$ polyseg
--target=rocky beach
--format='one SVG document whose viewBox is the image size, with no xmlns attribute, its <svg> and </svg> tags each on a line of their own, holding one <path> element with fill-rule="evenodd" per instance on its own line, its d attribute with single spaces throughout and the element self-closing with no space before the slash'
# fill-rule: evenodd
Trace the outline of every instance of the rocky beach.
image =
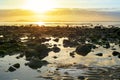
<svg viewBox="0 0 120 80">
<path fill-rule="evenodd" d="M 1 80 L 13 80 L 23 80 L 27 79 L 32 80 L 81 80 L 119 80 L 120 78 L 119 74 L 120 62 L 120 28 L 116 26 L 109 25 L 108 27 L 104 27 L 104 25 L 95 25 L 97 26 L 90 25 L 86 25 L 70 27 L 69 25 L 62 27 L 64 26 L 57 26 L 55 27 L 34 25 L 30 24 L 32 25 L 8 26 L 0 26 L 0 74 Z"/>
</svg>

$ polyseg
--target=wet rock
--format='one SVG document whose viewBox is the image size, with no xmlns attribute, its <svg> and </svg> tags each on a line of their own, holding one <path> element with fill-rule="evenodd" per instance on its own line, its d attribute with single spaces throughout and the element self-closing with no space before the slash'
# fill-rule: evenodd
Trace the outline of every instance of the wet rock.
<svg viewBox="0 0 120 80">
<path fill-rule="evenodd" d="M 116 56 L 120 55 L 120 52 L 114 51 L 113 51 L 112 55 L 115 56 Z"/>
<path fill-rule="evenodd" d="M 120 58 L 120 54 L 119 53 L 118 58 Z"/>
<path fill-rule="evenodd" d="M 37 57 L 38 55 L 39 59 L 43 59 L 44 57 L 48 56 L 48 53 L 52 50 L 45 45 L 43 44 L 40 45 L 39 45 L 34 49 L 38 52 Z"/>
<path fill-rule="evenodd" d="M 86 78 L 83 76 L 78 76 L 78 79 L 83 80 Z"/>
<path fill-rule="evenodd" d="M 39 38 L 39 42 L 42 42 L 40 43 L 45 42 L 46 42 L 52 39 L 41 38 L 40 40 Z"/>
<path fill-rule="evenodd" d="M 37 69 L 42 67 L 43 66 L 48 64 L 48 62 L 46 61 L 42 61 L 38 59 L 34 58 L 31 60 L 30 61 L 30 62 L 24 64 L 27 66 L 28 66 L 33 69 Z"/>
<path fill-rule="evenodd" d="M 103 56 L 103 53 L 97 53 L 96 56 Z"/>
<path fill-rule="evenodd" d="M 20 53 L 20 55 L 16 57 L 18 59 L 24 57 L 24 53 Z"/>
<path fill-rule="evenodd" d="M 85 56 L 90 52 L 91 52 L 92 46 L 94 45 L 90 44 L 86 44 L 82 46 L 81 45 L 76 48 L 75 52 L 80 55 Z"/>
<path fill-rule="evenodd" d="M 0 50 L 0 57 L 4 57 L 7 52 L 4 50 Z"/>
<path fill-rule="evenodd" d="M 58 42 L 59 40 L 59 38 L 57 38 L 52 41 Z"/>
<path fill-rule="evenodd" d="M 13 72 L 17 70 L 14 68 L 14 67 L 10 66 L 8 70 L 8 71 Z"/>
<path fill-rule="evenodd" d="M 13 67 L 18 68 L 20 68 L 20 64 L 18 63 L 17 63 L 13 65 Z"/>
<path fill-rule="evenodd" d="M 54 60 L 55 59 L 59 58 L 57 56 L 53 56 Z"/>
<path fill-rule="evenodd" d="M 66 47 L 74 47 L 78 45 L 77 41 L 75 41 L 65 40 L 67 39 L 63 40 L 63 46 Z"/>
<path fill-rule="evenodd" d="M 9 67 L 8 71 L 13 72 L 17 70 L 19 67 L 20 69 L 20 64 L 18 63 L 15 64 Z"/>
<path fill-rule="evenodd" d="M 56 46 L 55 45 L 52 49 L 52 51 L 56 53 L 60 52 L 60 48 Z"/>
<path fill-rule="evenodd" d="M 34 56 L 38 56 L 37 55 L 38 52 L 33 49 L 27 49 L 29 50 L 25 51 L 25 54 L 26 60 L 32 60 L 30 59 Z"/>
<path fill-rule="evenodd" d="M 74 50 L 73 52 L 70 52 L 70 56 L 74 58 L 75 56 Z"/>
<path fill-rule="evenodd" d="M 104 45 L 102 46 L 107 49 L 111 47 L 110 46 L 109 42 Z"/>
</svg>

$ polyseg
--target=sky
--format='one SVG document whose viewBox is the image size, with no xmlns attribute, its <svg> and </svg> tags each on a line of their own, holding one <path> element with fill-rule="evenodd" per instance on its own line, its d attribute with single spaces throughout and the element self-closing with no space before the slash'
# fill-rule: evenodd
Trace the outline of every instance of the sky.
<svg viewBox="0 0 120 80">
<path fill-rule="evenodd" d="M 49 4 L 49 2 L 54 2 L 55 4 L 53 5 L 56 5 L 55 8 L 120 8 L 120 0 L 47 0 Z M 31 1 L 31 0 L 0 0 L 0 8 L 3 9 L 19 9 L 23 7 L 27 2 Z M 36 1 L 34 2 L 39 1 L 42 3 L 43 0 L 32 0 L 32 1 Z"/>
<path fill-rule="evenodd" d="M 36 21 L 34 22 L 41 21 L 49 22 L 52 21 L 58 21 L 56 22 L 62 21 L 60 22 L 69 21 L 120 21 L 120 0 L 0 0 L 0 22 L 9 22 L 14 21 L 12 22 L 19 21 L 27 22 Z M 57 10 L 53 11 L 52 10 L 53 8 L 57 8 Z"/>
</svg>

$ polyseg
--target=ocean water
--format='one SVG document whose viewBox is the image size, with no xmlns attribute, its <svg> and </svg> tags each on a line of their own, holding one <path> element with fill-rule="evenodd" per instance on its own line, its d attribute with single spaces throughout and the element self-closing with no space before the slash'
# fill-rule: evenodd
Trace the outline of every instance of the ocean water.
<svg viewBox="0 0 120 80">
<path fill-rule="evenodd" d="M 114 25 L 112 26 L 120 27 L 120 21 L 115 21 L 117 22 L 113 21 L 115 22 L 110 21 L 106 22 L 108 21 L 104 22 L 106 21 L 102 21 L 98 22 L 0 22 L 0 25 L 27 25 L 32 24 L 42 26 L 40 25 L 50 26 L 54 26 L 52 27 L 60 25 L 58 26 L 67 26 L 67 25 L 71 26 L 75 26 L 88 25 L 88 26 L 91 25 L 99 25 L 97 24 L 102 25 L 106 27 L 109 25 Z"/>
</svg>

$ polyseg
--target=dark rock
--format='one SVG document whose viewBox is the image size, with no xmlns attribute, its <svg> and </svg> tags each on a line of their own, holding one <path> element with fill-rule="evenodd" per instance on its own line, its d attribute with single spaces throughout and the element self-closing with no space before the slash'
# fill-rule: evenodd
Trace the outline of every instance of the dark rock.
<svg viewBox="0 0 120 80">
<path fill-rule="evenodd" d="M 59 38 L 57 38 L 52 41 L 58 42 L 59 40 Z"/>
<path fill-rule="evenodd" d="M 119 53 L 118 58 L 120 58 L 120 54 Z"/>
<path fill-rule="evenodd" d="M 45 42 L 46 42 L 52 39 L 41 38 L 40 40 L 39 38 L 39 42 L 42 42 L 40 43 Z"/>
<path fill-rule="evenodd" d="M 0 50 L 0 57 L 4 57 L 5 56 L 7 52 L 4 50 Z"/>
<path fill-rule="evenodd" d="M 75 56 L 73 55 L 75 55 L 74 51 L 72 52 L 70 52 L 70 56 L 74 58 Z"/>
<path fill-rule="evenodd" d="M 63 40 L 63 46 L 66 47 L 74 47 L 78 45 L 77 41 L 75 41 L 65 40 L 67 39 Z"/>
<path fill-rule="evenodd" d="M 113 51 L 112 55 L 115 56 L 116 56 L 120 55 L 120 52 L 114 51 Z"/>
<path fill-rule="evenodd" d="M 22 52 L 20 55 L 16 57 L 18 59 L 24 57 L 24 54 Z"/>
<path fill-rule="evenodd" d="M 103 53 L 98 53 L 95 55 L 99 56 L 103 56 Z"/>
<path fill-rule="evenodd" d="M 35 51 L 37 51 L 38 52 L 37 57 L 38 55 L 39 59 L 43 59 L 44 57 L 48 56 L 48 53 L 52 50 L 50 49 L 45 45 L 43 44 L 40 45 L 36 46 Z"/>
<path fill-rule="evenodd" d="M 8 71 L 13 72 L 17 70 L 14 68 L 14 67 L 10 66 L 8 70 Z"/>
<path fill-rule="evenodd" d="M 30 61 L 30 62 L 24 64 L 27 66 L 28 66 L 33 69 L 41 68 L 43 66 L 48 64 L 48 62 L 46 61 L 42 61 L 38 59 L 34 58 L 31 60 Z"/>
<path fill-rule="evenodd" d="M 75 52 L 80 55 L 85 56 L 90 52 L 91 52 L 92 46 L 94 45 L 90 44 L 86 44 L 82 46 L 81 45 L 76 48 Z"/>
<path fill-rule="evenodd" d="M 60 52 L 60 48 L 56 46 L 55 45 L 52 49 L 52 51 L 56 53 Z"/>
<path fill-rule="evenodd" d="M 57 56 L 53 56 L 54 59 L 59 58 Z"/>
<path fill-rule="evenodd" d="M 83 80 L 86 78 L 83 76 L 78 76 L 78 79 Z"/>
<path fill-rule="evenodd" d="M 16 69 L 20 68 L 20 64 L 18 63 L 15 64 L 9 67 L 8 71 L 12 72 L 16 71 Z"/>
<path fill-rule="evenodd" d="M 69 75 L 69 73 L 68 72 L 64 72 L 65 75 Z"/>
<path fill-rule="evenodd" d="M 107 49 L 110 48 L 110 45 L 108 41 L 103 47 Z"/>
<path fill-rule="evenodd" d="M 18 68 L 20 68 L 20 64 L 18 63 L 17 63 L 13 65 L 13 67 Z"/>
</svg>

